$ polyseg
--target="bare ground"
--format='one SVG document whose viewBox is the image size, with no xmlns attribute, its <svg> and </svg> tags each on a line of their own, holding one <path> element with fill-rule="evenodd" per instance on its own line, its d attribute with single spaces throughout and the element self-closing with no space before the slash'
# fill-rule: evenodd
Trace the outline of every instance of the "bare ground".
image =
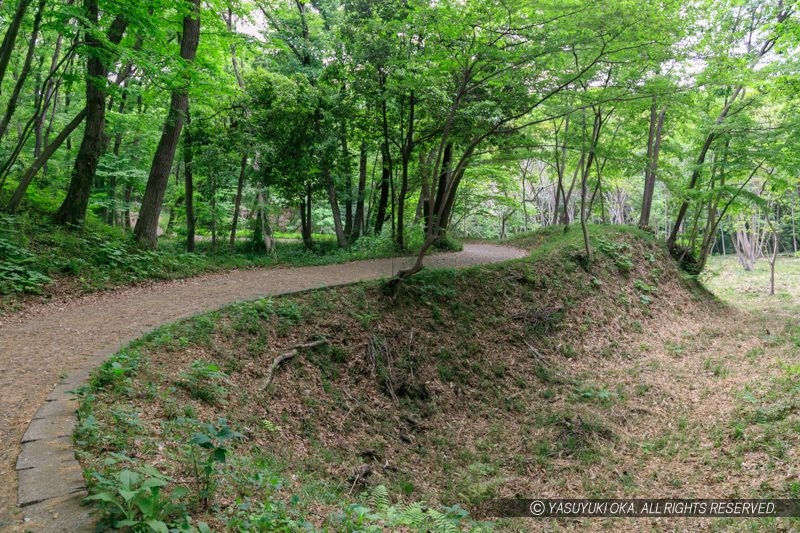
<svg viewBox="0 0 800 533">
<path fill-rule="evenodd" d="M 22 513 L 17 506 L 17 482 L 14 465 L 20 450 L 20 440 L 31 419 L 61 375 L 84 368 L 93 354 L 129 341 L 158 326 L 237 301 L 391 276 L 410 262 L 410 258 L 351 262 L 326 266 L 235 271 L 161 283 L 33 306 L 19 314 L 0 318 L 0 421 L 0 531 L 12 531 L 20 529 Z M 462 252 L 437 255 L 425 260 L 428 267 L 463 267 L 522 257 L 526 253 L 510 247 L 481 244 L 467 244 Z"/>
</svg>

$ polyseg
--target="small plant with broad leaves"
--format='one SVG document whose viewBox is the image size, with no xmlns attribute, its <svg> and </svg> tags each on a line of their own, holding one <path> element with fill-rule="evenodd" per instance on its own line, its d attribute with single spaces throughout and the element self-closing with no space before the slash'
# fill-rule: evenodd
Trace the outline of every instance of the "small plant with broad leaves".
<svg viewBox="0 0 800 533">
<path fill-rule="evenodd" d="M 171 531 L 208 531 L 206 524 L 199 524 L 196 529 L 190 525 L 186 508 L 180 502 L 188 493 L 186 488 L 179 486 L 175 487 L 166 495 L 165 490 L 172 480 L 152 467 L 144 465 L 133 469 L 124 469 L 107 476 L 93 471 L 91 493 L 85 500 L 98 503 L 103 513 L 100 525 L 137 532 L 150 532 L 167 533 Z M 124 460 L 130 462 L 129 458 L 116 454 L 112 454 L 111 464 Z"/>
<path fill-rule="evenodd" d="M 229 427 L 227 420 L 220 418 L 216 424 L 201 424 L 200 431 L 193 436 L 189 443 L 189 454 L 191 458 L 197 496 L 197 506 L 207 510 L 210 506 L 217 488 L 217 476 L 216 467 L 226 463 L 230 450 L 227 446 L 229 442 L 243 438 L 242 434 L 235 431 Z"/>
</svg>

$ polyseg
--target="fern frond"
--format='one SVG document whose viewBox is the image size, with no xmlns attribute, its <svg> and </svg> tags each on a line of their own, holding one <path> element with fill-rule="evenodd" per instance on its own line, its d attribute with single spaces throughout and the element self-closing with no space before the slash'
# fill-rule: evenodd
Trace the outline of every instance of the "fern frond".
<svg viewBox="0 0 800 533">
<path fill-rule="evenodd" d="M 378 485 L 370 489 L 368 499 L 369 505 L 378 512 L 383 512 L 387 510 L 391 503 L 388 490 L 384 485 Z"/>
</svg>

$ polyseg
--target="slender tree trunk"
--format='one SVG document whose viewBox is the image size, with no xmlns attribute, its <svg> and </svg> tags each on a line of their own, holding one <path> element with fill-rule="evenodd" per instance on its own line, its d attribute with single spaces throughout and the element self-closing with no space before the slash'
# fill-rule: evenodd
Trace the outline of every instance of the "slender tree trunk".
<svg viewBox="0 0 800 533">
<path fill-rule="evenodd" d="M 448 143 L 444 149 L 436 188 L 432 207 L 430 204 L 430 197 L 434 196 L 432 190 L 429 196 L 429 207 L 426 211 L 426 221 L 425 226 L 426 234 L 433 230 L 431 228 L 438 228 L 441 222 L 435 219 L 442 210 L 447 189 L 447 183 L 450 181 L 452 172 L 453 148 L 452 143 Z M 435 231 L 437 240 L 440 236 L 439 230 Z"/>
<path fill-rule="evenodd" d="M 522 198 L 521 205 L 523 213 L 524 229 L 526 233 L 529 229 L 529 224 L 527 204 L 526 177 L 526 172 L 524 169 L 521 176 L 521 182 Z"/>
<path fill-rule="evenodd" d="M 341 219 L 341 215 L 334 181 L 331 175 L 329 164 L 325 162 L 322 169 L 323 179 L 327 186 L 329 202 L 332 212 L 335 232 L 337 239 L 337 243 L 340 248 L 346 248 L 348 245 L 347 237 L 344 231 Z"/>
<path fill-rule="evenodd" d="M 382 232 L 383 226 L 387 217 L 388 202 L 389 198 L 391 174 L 391 157 L 389 151 L 388 141 L 384 141 L 381 148 L 382 174 L 381 172 L 380 192 L 376 214 L 374 234 L 378 235 Z"/>
<path fill-rule="evenodd" d="M 578 181 L 578 177 L 585 163 L 586 153 L 582 152 L 579 162 L 577 164 L 573 173 L 569 188 L 568 190 L 562 185 L 561 189 L 562 193 L 562 205 L 561 224 L 567 226 L 571 223 L 573 216 L 572 207 L 570 206 L 570 202 L 575 185 Z"/>
<path fill-rule="evenodd" d="M 211 212 L 211 239 L 212 251 L 216 252 L 218 244 L 217 217 L 217 192 L 218 188 L 216 176 L 213 176 L 208 179 L 207 184 L 211 186 L 210 204 Z"/>
<path fill-rule="evenodd" d="M 111 224 L 116 225 L 118 213 L 117 186 L 118 186 L 116 174 L 112 174 L 109 194 L 111 205 Z M 113 155 L 118 158 L 120 154 L 123 139 L 122 128 L 117 128 L 114 134 L 114 141 L 112 151 Z M 119 104 L 118 111 L 120 115 L 124 114 L 128 98 L 127 83 L 126 86 L 123 90 L 122 96 Z"/>
<path fill-rule="evenodd" d="M 408 123 L 406 134 L 401 153 L 401 184 L 398 199 L 398 208 L 396 242 L 400 250 L 405 250 L 404 228 L 405 226 L 405 205 L 409 184 L 409 167 L 414 145 L 415 108 L 416 100 L 414 91 L 411 91 L 409 97 Z"/>
<path fill-rule="evenodd" d="M 194 190 L 193 167 L 193 143 L 191 127 L 191 116 L 189 108 L 187 104 L 186 115 L 186 128 L 183 135 L 184 147 L 184 165 L 185 169 L 184 174 L 185 201 L 187 232 L 187 242 L 186 240 L 187 252 L 195 253 L 196 217 L 194 210 Z"/>
<path fill-rule="evenodd" d="M 184 203 L 185 197 L 183 196 L 175 197 L 175 199 L 171 207 L 170 205 L 168 220 L 165 229 L 165 235 L 171 235 L 174 228 L 174 224 L 177 217 L 177 209 Z M 181 165 L 179 161 L 175 168 L 175 179 L 176 185 L 181 184 L 181 177 L 180 175 Z"/>
<path fill-rule="evenodd" d="M 2 139 L 5 133 L 17 106 L 18 100 L 28 76 L 36 46 L 40 26 L 45 5 L 45 0 L 39 0 L 33 24 L 32 32 L 24 62 L 11 95 L 7 103 L 5 113 L 0 122 L 0 139 Z"/>
<path fill-rule="evenodd" d="M 772 222 L 767 215 L 767 221 L 772 238 L 772 253 L 769 260 L 770 268 L 770 287 L 769 296 L 775 296 L 775 269 L 777 258 L 779 245 L 777 232 L 774 227 Z"/>
<path fill-rule="evenodd" d="M 312 190 L 310 185 L 306 185 L 306 192 L 302 203 L 301 204 L 301 233 L 303 242 L 306 249 L 313 249 L 312 226 Z"/>
<path fill-rule="evenodd" d="M 151 248 L 156 248 L 158 222 L 170 171 L 188 106 L 188 85 L 173 91 L 170 108 L 164 127 L 160 141 L 155 153 L 136 226 L 133 231 L 137 241 Z M 184 16 L 180 56 L 184 61 L 193 62 L 199 42 L 200 33 L 199 0 L 190 0 L 191 8 L 190 14 Z"/>
<path fill-rule="evenodd" d="M 441 211 L 439 225 L 441 237 L 449 227 L 451 220 L 456 198 L 455 192 L 460 184 L 460 182 L 463 178 L 466 168 L 462 163 L 471 158 L 475 147 L 473 146 L 467 148 L 455 170 L 448 189 L 449 189 L 444 201 L 444 205 Z"/>
<path fill-rule="evenodd" d="M 339 127 L 341 148 L 341 167 L 344 178 L 344 197 L 339 199 L 344 202 L 344 234 L 348 241 L 353 237 L 353 186 L 351 157 L 347 137 L 347 126 L 346 121 L 342 120 Z"/>
<path fill-rule="evenodd" d="M 554 209 L 552 219 L 552 223 L 556 225 L 559 215 L 560 206 L 562 199 L 566 205 L 564 177 L 565 177 L 568 150 L 567 141 L 567 137 L 570 127 L 570 118 L 568 114 L 564 119 L 564 142 L 559 146 L 558 135 L 561 127 L 554 121 L 554 150 L 557 178 L 557 185 L 555 193 Z M 564 208 L 566 213 L 566 206 Z"/>
<path fill-rule="evenodd" d="M 248 160 L 248 154 L 243 151 L 241 160 L 237 185 L 237 190 L 235 199 L 233 216 L 231 228 L 231 232 L 229 245 L 232 250 L 235 248 L 238 220 L 240 216 L 241 204 Z"/>
<path fill-rule="evenodd" d="M 658 112 L 656 100 L 654 96 L 651 108 L 650 128 L 648 137 L 647 150 L 647 164 L 645 170 L 645 179 L 641 213 L 639 223 L 640 228 L 648 228 L 650 223 L 651 208 L 657 175 L 659 155 L 661 142 L 663 135 L 663 130 L 666 108 Z"/>
<path fill-rule="evenodd" d="M 584 249 L 586 256 L 586 264 L 590 267 L 592 259 L 587 224 L 587 195 L 588 177 L 592 167 L 595 157 L 600 135 L 604 121 L 602 110 L 599 106 L 595 109 L 593 105 L 594 116 L 592 133 L 590 139 L 589 153 L 581 176 L 581 196 L 580 221 L 584 244 Z"/>
<path fill-rule="evenodd" d="M 22 199 L 24 198 L 26 191 L 36 174 L 61 145 L 86 117 L 87 111 L 85 107 L 59 134 L 43 151 L 42 153 L 26 171 L 20 180 L 19 184 L 6 208 L 8 211 L 13 212 L 17 210 Z"/>
<path fill-rule="evenodd" d="M 236 236 L 240 214 L 243 191 L 246 174 L 248 155 L 247 151 L 243 151 L 240 163 L 239 175 L 237 185 L 237 190 L 235 198 L 229 245 L 231 250 L 235 249 Z M 245 83 L 240 71 L 235 44 L 230 44 L 231 62 L 238 86 L 243 92 L 245 89 Z M 229 6 L 226 21 L 229 32 L 235 31 L 232 9 Z M 247 117 L 250 113 L 246 110 Z M 264 200 L 262 195 L 261 200 Z"/>
<path fill-rule="evenodd" d="M 0 50 L 0 94 L 2 94 L 2 83 L 13 51 L 18 33 L 25 16 L 26 11 L 32 0 L 19 0 L 14 14 L 4 36 Z"/>
<path fill-rule="evenodd" d="M 103 145 L 105 122 L 105 95 L 104 86 L 108 73 L 108 66 L 100 59 L 104 54 L 102 44 L 97 37 L 93 37 L 91 31 L 86 31 L 86 43 L 96 50 L 96 54 L 90 55 L 87 64 L 86 95 L 86 122 L 83 138 L 75 161 L 67 194 L 55 215 L 55 220 L 61 224 L 81 224 L 85 219 L 89 199 Z M 113 22 L 108 33 L 108 40 L 116 45 L 120 42 L 127 26 L 127 19 L 119 15 Z M 85 0 L 84 5 L 90 22 L 95 25 L 99 19 L 99 9 L 97 0 Z"/>
<path fill-rule="evenodd" d="M 350 240 L 354 241 L 358 239 L 364 228 L 364 211 L 365 195 L 367 176 L 367 156 L 368 156 L 366 143 L 362 143 L 360 147 L 359 168 L 359 175 L 358 186 L 352 236 Z"/>
<path fill-rule="evenodd" d="M 257 215 L 262 238 L 266 252 L 273 257 L 276 255 L 275 242 L 272 236 L 272 230 L 270 226 L 263 191 L 259 186 L 257 195 L 258 209 L 258 215 Z"/>
<path fill-rule="evenodd" d="M 126 230 L 131 230 L 132 226 L 130 205 L 131 205 L 133 191 L 132 186 L 129 184 L 125 187 L 124 196 L 125 207 L 123 215 L 124 226 Z"/>
</svg>

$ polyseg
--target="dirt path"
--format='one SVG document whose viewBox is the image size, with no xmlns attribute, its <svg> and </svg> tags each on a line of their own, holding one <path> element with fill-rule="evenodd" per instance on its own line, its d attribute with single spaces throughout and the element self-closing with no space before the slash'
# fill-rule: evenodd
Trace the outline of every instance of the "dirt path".
<svg viewBox="0 0 800 533">
<path fill-rule="evenodd" d="M 86 367 L 94 354 L 131 340 L 158 326 L 239 300 L 253 299 L 266 295 L 275 295 L 390 276 L 412 261 L 408 258 L 352 262 L 326 266 L 236 271 L 162 283 L 80 298 L 64 304 L 50 304 L 33 309 L 25 315 L 0 319 L 0 459 L 0 532 L 19 528 L 22 514 L 17 505 L 17 477 L 14 469 L 23 433 L 53 387 L 63 375 Z M 426 259 L 427 267 L 463 267 L 512 259 L 526 255 L 523 251 L 507 247 L 483 244 L 467 244 L 462 252 L 437 255 Z"/>
</svg>

